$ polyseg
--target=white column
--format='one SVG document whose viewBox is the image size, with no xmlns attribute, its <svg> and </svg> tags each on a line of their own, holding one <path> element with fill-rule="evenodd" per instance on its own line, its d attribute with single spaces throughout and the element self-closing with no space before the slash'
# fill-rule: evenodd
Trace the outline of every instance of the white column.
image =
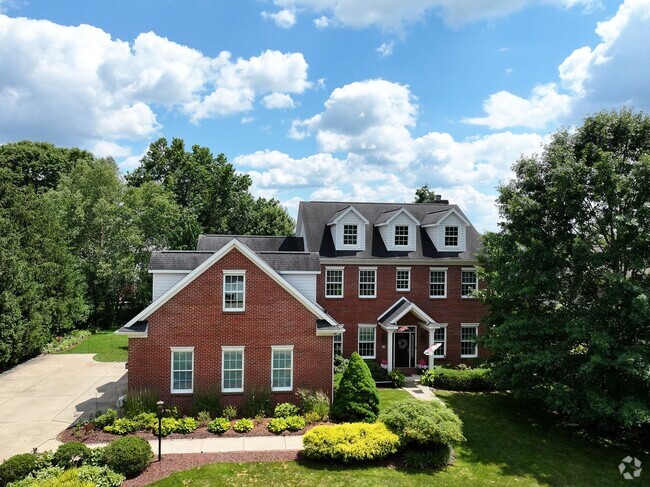
<svg viewBox="0 0 650 487">
<path fill-rule="evenodd" d="M 387 356 L 388 372 L 392 371 L 393 367 L 393 348 L 394 330 L 388 329 L 387 332 Z"/>
<path fill-rule="evenodd" d="M 434 338 L 435 328 L 430 327 L 428 328 L 429 334 L 429 345 L 427 348 L 433 345 L 434 343 Z M 429 370 L 432 370 L 434 365 L 434 358 L 433 354 L 428 357 L 429 363 Z"/>
</svg>

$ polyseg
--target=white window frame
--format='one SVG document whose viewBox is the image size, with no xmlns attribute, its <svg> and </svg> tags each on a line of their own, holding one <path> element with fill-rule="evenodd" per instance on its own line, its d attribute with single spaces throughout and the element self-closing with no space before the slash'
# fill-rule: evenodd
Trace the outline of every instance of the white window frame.
<svg viewBox="0 0 650 487">
<path fill-rule="evenodd" d="M 394 226 L 393 237 L 393 244 L 395 248 L 404 248 L 409 247 L 410 243 L 410 225 L 406 224 L 407 225 L 401 224 L 397 224 Z M 397 231 L 398 227 L 406 228 L 406 243 L 398 244 L 397 241 L 398 236 Z M 404 235 L 400 235 L 400 237 L 404 237 Z"/>
<path fill-rule="evenodd" d="M 333 336 L 333 356 L 337 356 L 336 352 L 337 344 L 340 344 L 340 354 L 338 355 L 343 355 L 343 334 L 341 333 Z"/>
<path fill-rule="evenodd" d="M 447 354 L 447 324 L 439 324 L 441 328 L 434 330 L 434 335 L 433 344 L 440 343 L 444 344 L 440 348 L 434 351 L 433 358 L 446 358 Z M 442 329 L 443 333 L 443 340 L 435 340 L 435 332 Z M 441 349 L 442 348 L 444 353 L 440 354 L 436 353 Z"/>
<path fill-rule="evenodd" d="M 445 225 L 444 228 L 443 237 L 443 241 L 444 247 L 449 248 L 458 248 L 460 245 L 460 227 L 457 225 Z M 451 229 L 453 228 L 457 229 L 456 230 L 456 235 L 451 235 L 448 237 L 456 237 L 456 245 L 447 245 L 447 229 Z"/>
<path fill-rule="evenodd" d="M 461 297 L 464 299 L 476 299 L 476 294 L 463 294 L 463 272 L 474 272 L 475 278 L 475 292 L 478 292 L 479 286 L 478 273 L 477 275 L 476 268 L 472 267 L 465 267 L 461 269 Z"/>
<path fill-rule="evenodd" d="M 448 267 L 429 267 L 429 288 L 428 292 L 431 299 L 443 299 L 447 298 L 448 294 Z M 444 295 L 431 295 L 432 279 L 432 272 L 444 272 Z"/>
<path fill-rule="evenodd" d="M 170 347 L 170 355 L 171 359 L 170 368 L 170 392 L 173 394 L 189 394 L 193 393 L 193 388 L 195 372 L 194 361 L 194 347 Z M 174 352 L 192 352 L 192 367 L 191 371 L 192 375 L 192 387 L 189 389 L 174 389 Z M 178 372 L 188 372 L 185 370 L 179 370 Z"/>
<path fill-rule="evenodd" d="M 324 293 L 326 298 L 335 299 L 342 299 L 344 296 L 344 267 L 325 267 L 325 284 Z M 328 271 L 341 271 L 341 295 L 332 295 L 328 294 Z"/>
<path fill-rule="evenodd" d="M 475 330 L 474 340 L 478 339 L 479 333 L 479 323 L 461 323 L 460 346 L 461 358 L 478 358 L 478 345 L 475 340 L 473 344 L 474 348 L 474 354 L 462 354 L 463 343 L 470 343 L 470 340 L 463 340 L 463 329 L 470 329 L 470 328 Z"/>
<path fill-rule="evenodd" d="M 396 292 L 410 292 L 411 288 L 410 283 L 411 285 L 411 267 L 397 267 L 396 270 Z M 407 278 L 407 287 L 405 288 L 400 288 L 399 289 L 398 284 L 400 280 L 399 277 L 399 273 L 402 272 L 407 272 L 408 277 Z"/>
<path fill-rule="evenodd" d="M 245 311 L 246 305 L 246 270 L 223 270 L 222 291 L 222 310 L 225 312 L 240 312 Z M 242 305 L 242 308 L 226 308 L 226 279 L 231 276 L 242 276 L 243 280 Z"/>
<path fill-rule="evenodd" d="M 271 346 L 271 388 L 272 392 L 285 392 L 293 390 L 294 360 L 294 345 L 280 345 L 276 346 Z M 274 369 L 273 364 L 274 352 L 278 351 L 291 351 L 291 362 L 290 387 L 273 387 L 273 377 Z M 279 370 L 286 370 L 284 369 L 276 369 Z"/>
<path fill-rule="evenodd" d="M 221 375 L 221 391 L 225 393 L 235 393 L 244 391 L 245 373 L 245 346 L 222 346 Z M 241 370 L 242 374 L 242 382 L 240 388 L 225 388 L 225 352 L 241 352 L 242 358 L 242 366 Z M 239 370 L 237 369 L 227 369 L 230 370 Z"/>
<path fill-rule="evenodd" d="M 350 224 L 344 223 L 341 230 L 342 232 L 342 239 L 341 243 L 344 248 L 357 248 L 359 245 L 359 224 Z M 346 235 L 345 231 L 345 227 L 352 227 L 356 229 L 354 234 L 355 238 L 355 243 L 346 243 L 345 240 Z"/>
<path fill-rule="evenodd" d="M 357 349 L 360 356 L 364 359 L 375 359 L 377 350 L 376 341 L 377 335 L 376 330 L 377 324 L 358 324 L 357 343 Z M 365 355 L 361 354 L 360 347 L 359 345 L 362 343 L 372 343 L 368 340 L 361 341 L 361 330 L 366 330 L 371 328 L 373 331 L 373 338 L 372 342 L 373 346 L 373 355 Z"/>
<path fill-rule="evenodd" d="M 377 271 L 377 267 L 359 267 L 358 278 L 358 297 L 362 299 L 372 299 L 377 297 L 378 280 Z M 372 272 L 374 275 L 374 293 L 371 295 L 361 295 L 361 272 Z M 363 284 L 369 284 L 368 282 Z"/>
</svg>

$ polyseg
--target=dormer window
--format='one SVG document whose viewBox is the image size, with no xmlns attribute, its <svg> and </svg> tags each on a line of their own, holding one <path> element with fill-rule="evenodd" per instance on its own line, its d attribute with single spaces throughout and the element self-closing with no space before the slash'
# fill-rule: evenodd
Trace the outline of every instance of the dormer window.
<svg viewBox="0 0 650 487">
<path fill-rule="evenodd" d="M 445 247 L 458 247 L 459 230 L 459 226 L 445 226 L 445 230 L 444 241 Z"/>
<path fill-rule="evenodd" d="M 395 225 L 395 238 L 394 242 L 395 246 L 409 246 L 409 225 Z"/>
<path fill-rule="evenodd" d="M 349 225 L 347 224 L 343 226 L 343 245 L 347 245 L 356 246 L 358 242 L 358 225 Z"/>
</svg>

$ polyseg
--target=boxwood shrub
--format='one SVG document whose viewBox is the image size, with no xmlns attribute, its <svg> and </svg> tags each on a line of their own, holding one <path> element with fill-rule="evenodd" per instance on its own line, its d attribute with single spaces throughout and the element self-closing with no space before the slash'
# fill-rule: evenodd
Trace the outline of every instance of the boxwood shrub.
<svg viewBox="0 0 650 487">
<path fill-rule="evenodd" d="M 421 384 L 427 386 L 448 390 L 463 391 L 490 391 L 495 389 L 494 383 L 490 376 L 490 369 L 481 368 L 460 370 L 441 368 L 437 368 L 426 372 L 421 376 Z"/>
<path fill-rule="evenodd" d="M 32 454 L 18 454 L 6 459 L 0 466 L 0 487 L 5 487 L 8 483 L 17 481 L 29 475 L 36 467 L 36 456 Z"/>
<path fill-rule="evenodd" d="M 53 463 L 56 465 L 66 469 L 79 466 L 86 462 L 86 460 L 90 458 L 91 450 L 83 443 L 73 441 L 60 445 L 53 457 Z"/>
<path fill-rule="evenodd" d="M 308 459 L 346 462 L 363 461 L 380 459 L 397 452 L 400 442 L 399 437 L 393 433 L 382 423 L 367 424 L 363 423 L 345 423 L 340 425 L 326 426 L 317 426 L 305 434 L 303 438 L 304 454 Z"/>
<path fill-rule="evenodd" d="M 129 478 L 139 475 L 149 464 L 153 455 L 152 449 L 147 441 L 141 438 L 132 436 L 116 439 L 107 446 L 104 451 L 104 460 L 106 465 L 112 470 Z"/>
</svg>

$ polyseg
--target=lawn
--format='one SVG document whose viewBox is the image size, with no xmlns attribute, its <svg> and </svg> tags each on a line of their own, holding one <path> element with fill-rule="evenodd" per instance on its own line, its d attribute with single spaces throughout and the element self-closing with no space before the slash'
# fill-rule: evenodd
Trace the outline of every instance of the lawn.
<svg viewBox="0 0 650 487">
<path fill-rule="evenodd" d="M 66 354 L 79 353 L 91 353 L 96 354 L 94 360 L 101 362 L 116 362 L 127 361 L 128 357 L 128 338 L 123 335 L 117 335 L 110 331 L 100 331 L 83 340 L 82 342 L 71 348 L 60 353 Z"/>
<path fill-rule="evenodd" d="M 517 401 L 505 394 L 481 394 L 446 392 L 438 391 L 439 397 L 457 412 L 463 421 L 467 442 L 456 449 L 457 458 L 454 465 L 433 473 L 420 473 L 398 468 L 387 468 L 383 466 L 354 466 L 344 467 L 330 464 L 302 462 L 248 463 L 235 464 L 225 463 L 209 465 L 174 474 L 152 485 L 163 487 L 187 485 L 198 486 L 231 485 L 235 486 L 268 485 L 393 486 L 397 485 L 420 486 L 536 486 L 540 485 L 577 486 L 618 486 L 625 482 L 617 470 L 622 458 L 629 454 L 637 457 L 645 464 L 650 464 L 650 457 L 633 448 L 622 449 L 583 437 L 571 428 L 555 425 L 556 418 Z M 403 390 L 380 390 L 381 406 L 410 396 Z M 641 479 L 629 485 L 649 485 Z"/>
</svg>

